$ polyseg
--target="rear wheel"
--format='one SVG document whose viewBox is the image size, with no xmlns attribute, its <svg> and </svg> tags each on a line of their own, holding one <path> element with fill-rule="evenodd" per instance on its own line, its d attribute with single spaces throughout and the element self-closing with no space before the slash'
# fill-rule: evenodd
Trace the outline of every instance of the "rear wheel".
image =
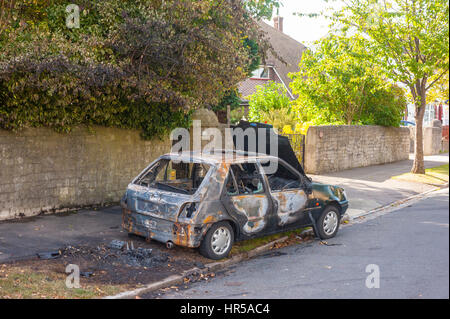
<svg viewBox="0 0 450 319">
<path fill-rule="evenodd" d="M 206 234 L 199 248 L 200 253 L 205 257 L 211 259 L 218 260 L 227 257 L 232 247 L 234 240 L 234 233 L 232 228 L 229 223 L 224 221 L 225 222 L 220 222 L 213 225 L 211 227 Z"/>
<path fill-rule="evenodd" d="M 327 206 L 324 210 L 319 218 L 316 223 L 316 227 L 318 234 L 315 234 L 321 239 L 328 239 L 334 237 L 338 231 L 340 222 L 340 213 L 338 208 L 334 206 Z"/>
</svg>

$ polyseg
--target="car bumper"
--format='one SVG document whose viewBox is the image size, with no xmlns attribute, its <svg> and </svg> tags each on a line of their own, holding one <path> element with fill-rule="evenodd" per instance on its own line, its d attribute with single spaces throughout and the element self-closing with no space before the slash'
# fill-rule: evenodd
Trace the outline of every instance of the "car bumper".
<svg viewBox="0 0 450 319">
<path fill-rule="evenodd" d="M 348 201 L 342 201 L 344 202 L 339 202 L 339 203 L 341 207 L 341 216 L 343 216 L 346 212 L 349 206 L 349 205 Z"/>
<path fill-rule="evenodd" d="M 153 217 L 130 210 L 122 206 L 122 227 L 130 233 L 138 235 L 146 238 L 153 239 L 162 243 L 172 242 L 177 245 L 187 247 L 194 248 L 199 247 L 202 239 L 207 230 L 207 225 L 200 226 L 184 223 L 180 223 Z"/>
</svg>

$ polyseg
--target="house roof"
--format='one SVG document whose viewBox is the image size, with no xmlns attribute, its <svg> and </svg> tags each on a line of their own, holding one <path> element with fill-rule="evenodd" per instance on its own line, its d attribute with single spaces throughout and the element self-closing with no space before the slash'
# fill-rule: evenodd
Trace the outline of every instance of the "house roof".
<svg viewBox="0 0 450 319">
<path fill-rule="evenodd" d="M 264 22 L 260 21 L 258 23 L 262 31 L 264 31 L 275 52 L 283 59 L 286 64 L 281 61 L 277 58 L 269 51 L 265 64 L 273 67 L 277 75 L 285 85 L 291 94 L 292 92 L 289 85 L 292 81 L 288 76 L 289 73 L 299 71 L 299 65 L 303 51 L 307 50 L 306 46 L 287 35 Z M 264 84 L 262 80 L 247 79 L 239 84 L 239 91 L 244 98 L 256 92 L 256 86 Z"/>
</svg>

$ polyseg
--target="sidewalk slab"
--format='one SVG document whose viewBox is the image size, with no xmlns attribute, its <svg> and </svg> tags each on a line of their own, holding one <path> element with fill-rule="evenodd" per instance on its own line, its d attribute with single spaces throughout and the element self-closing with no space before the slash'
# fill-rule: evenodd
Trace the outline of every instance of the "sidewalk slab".
<svg viewBox="0 0 450 319">
<path fill-rule="evenodd" d="M 35 257 L 37 252 L 43 252 L 56 250 L 67 245 L 73 245 L 86 244 L 90 242 L 109 242 L 113 239 L 127 240 L 127 233 L 122 232 L 121 225 L 122 218 L 120 206 L 115 206 L 96 211 L 92 210 L 83 210 L 78 212 L 36 216 L 17 220 L 0 222 L 0 263 L 12 260 L 22 259 L 30 257 Z"/>
<path fill-rule="evenodd" d="M 346 191 L 349 201 L 349 209 L 346 211 L 349 217 L 360 215 L 360 214 L 408 197 L 435 189 L 435 186 L 391 179 L 391 177 L 410 172 L 413 162 L 414 155 L 412 153 L 409 160 L 386 164 L 352 169 L 339 172 L 322 175 L 309 175 L 314 181 L 322 183 L 342 186 Z M 425 167 L 430 168 L 443 165 L 449 163 L 449 153 L 425 157 Z"/>
</svg>

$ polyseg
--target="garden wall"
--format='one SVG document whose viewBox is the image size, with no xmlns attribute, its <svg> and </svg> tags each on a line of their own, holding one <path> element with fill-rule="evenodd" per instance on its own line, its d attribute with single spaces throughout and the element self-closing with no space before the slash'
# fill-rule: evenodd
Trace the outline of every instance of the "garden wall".
<svg viewBox="0 0 450 319">
<path fill-rule="evenodd" d="M 440 154 L 441 151 L 448 151 L 448 147 L 445 143 L 445 139 L 443 136 L 443 130 L 442 125 L 440 120 L 434 120 L 431 124 L 423 127 L 423 141 L 424 155 L 426 156 Z M 410 152 L 414 154 L 415 134 L 415 127 L 410 125 Z"/>
<path fill-rule="evenodd" d="M 311 126 L 308 130 L 305 145 L 305 169 L 307 173 L 316 174 L 339 171 L 352 168 L 388 163 L 408 159 L 409 155 L 410 140 L 408 128 L 398 128 L 375 126 Z"/>
<path fill-rule="evenodd" d="M 85 207 L 101 206 L 119 202 L 129 182 L 156 158 L 170 151 L 171 143 L 168 135 L 164 140 L 155 139 L 148 141 L 141 139 L 139 131 L 96 126 L 90 129 L 80 127 L 67 134 L 55 132 L 46 128 L 32 128 L 16 133 L 0 129 L 0 220 L 37 215 L 41 213 L 50 213 L 67 211 Z M 212 111 L 200 110 L 193 114 L 193 119 L 201 120 L 203 130 L 209 127 L 218 127 L 223 130 Z"/>
<path fill-rule="evenodd" d="M 79 128 L 68 134 L 60 134 L 45 128 L 33 128 L 16 133 L 0 130 L 0 220 L 33 215 L 50 212 L 59 212 L 86 206 L 103 205 L 119 201 L 130 181 L 155 158 L 169 150 L 170 146 L 169 140 L 163 141 L 158 140 L 146 141 L 141 139 L 138 131 L 99 127 L 93 129 Z"/>
</svg>

